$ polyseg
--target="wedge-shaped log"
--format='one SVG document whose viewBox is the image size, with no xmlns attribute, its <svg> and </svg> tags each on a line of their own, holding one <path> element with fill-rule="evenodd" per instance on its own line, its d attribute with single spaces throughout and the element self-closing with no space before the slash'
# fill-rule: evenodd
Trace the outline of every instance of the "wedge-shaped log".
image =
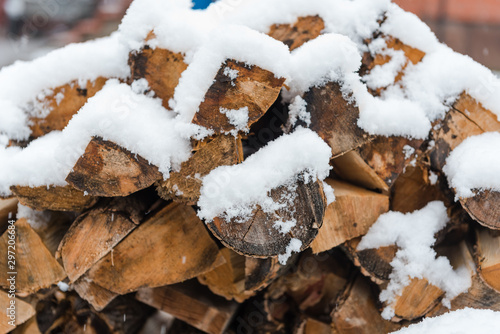
<svg viewBox="0 0 500 334">
<path fill-rule="evenodd" d="M 220 166 L 231 165 L 237 164 L 243 160 L 243 155 L 241 143 L 241 139 L 232 136 L 220 135 L 208 143 L 200 147 L 193 155 L 190 159 L 181 164 L 181 168 L 179 172 L 172 172 L 167 180 L 157 182 L 157 188 L 158 194 L 163 198 L 167 200 L 173 199 L 191 205 L 195 205 L 199 199 L 202 182 L 202 178 L 208 174 L 214 169 Z"/>
<path fill-rule="evenodd" d="M 57 283 L 65 278 L 66 274 L 62 268 L 46 247 L 38 235 L 31 227 L 25 218 L 19 220 L 13 225 L 14 229 L 9 228 L 0 239 L 0 250 L 5 256 L 0 259 L 0 266 L 5 269 L 0 272 L 1 286 L 7 290 L 9 290 L 8 272 L 17 272 L 15 282 L 16 290 L 16 294 L 20 296 L 26 296 L 39 290 L 50 286 Z M 15 244 L 15 254 L 14 259 L 8 259 L 8 250 L 13 250 L 7 246 Z M 15 243 L 9 242 L 11 240 L 15 240 Z"/>
<path fill-rule="evenodd" d="M 230 302 L 218 296 L 211 294 L 207 288 L 198 284 L 194 281 L 189 281 L 184 283 L 151 289 L 152 288 L 142 288 L 136 293 L 136 298 L 140 301 L 154 307 L 166 312 L 181 320 L 182 320 L 204 332 L 212 334 L 222 334 L 225 330 L 236 311 L 238 304 L 234 302 Z"/>
<path fill-rule="evenodd" d="M 188 67 L 184 60 L 184 56 L 179 53 L 175 53 L 165 49 L 157 48 L 152 48 L 146 45 L 141 50 L 132 52 L 129 56 L 129 65 L 131 69 L 132 80 L 146 79 L 150 87 L 157 97 L 161 99 L 164 107 L 169 108 L 168 102 L 174 96 L 174 92 L 183 71 Z M 155 38 L 151 33 L 148 39 Z"/>
<path fill-rule="evenodd" d="M 402 137 L 387 137 L 379 136 L 362 146 L 339 157 L 332 160 L 335 173 L 342 179 L 369 189 L 377 189 L 386 193 L 388 192 L 395 179 L 403 172 L 405 168 L 415 156 L 415 152 L 422 144 L 423 140 L 412 140 Z"/>
<path fill-rule="evenodd" d="M 477 267 L 477 271 L 480 277 L 492 288 L 500 293 L 500 255 L 499 251 L 500 247 L 500 232 L 487 229 L 476 229 L 476 245 L 474 257 Z"/>
<path fill-rule="evenodd" d="M 319 36 L 325 27 L 323 19 L 317 15 L 315 16 L 311 16 L 299 17 L 293 25 L 289 24 L 276 24 L 272 25 L 268 34 L 270 36 L 277 40 L 281 41 L 289 47 L 290 51 L 292 51 L 307 42 L 314 39 Z"/>
<path fill-rule="evenodd" d="M 94 282 L 85 275 L 84 275 L 71 285 L 81 298 L 87 301 L 91 305 L 93 306 L 96 311 L 100 311 L 107 307 L 113 300 L 120 295 L 104 288 L 100 286 Z"/>
<path fill-rule="evenodd" d="M 219 133 L 227 133 L 236 129 L 234 124 L 231 123 L 226 113 L 220 112 L 226 110 L 237 110 L 243 108 L 248 108 L 248 127 L 260 119 L 277 99 L 284 82 L 285 78 L 278 78 L 271 72 L 254 65 L 249 65 L 233 60 L 228 59 L 221 67 L 216 76 L 212 85 L 206 93 L 205 97 L 192 121 L 195 124 L 200 125 Z M 237 75 L 233 76 L 227 73 L 233 73 Z"/>
<path fill-rule="evenodd" d="M 389 197 L 381 194 L 366 190 L 341 181 L 330 179 L 325 180 L 334 190 L 336 200 L 327 207 L 322 225 L 317 236 L 311 244 L 311 247 L 314 253 L 319 253 L 333 248 L 353 238 L 366 234 L 371 225 L 376 221 L 381 214 L 389 211 Z"/>
<path fill-rule="evenodd" d="M 46 210 L 59 211 L 81 211 L 94 205 L 97 201 L 96 197 L 87 195 L 82 191 L 76 189 L 68 185 L 66 186 L 42 186 L 38 187 L 20 186 L 12 186 L 11 190 L 18 199 L 21 204 L 40 211 Z"/>
<path fill-rule="evenodd" d="M 76 164 L 66 178 L 66 181 L 75 188 L 88 193 L 89 195 L 107 197 L 126 196 L 150 186 L 156 181 L 163 178 L 157 167 L 149 164 L 145 159 L 109 141 L 104 140 L 99 137 L 93 137 L 87 147 L 84 154 L 79 158 Z"/>
<path fill-rule="evenodd" d="M 307 248 L 316 236 L 322 223 L 326 207 L 326 200 L 321 182 L 317 181 L 306 183 L 299 179 L 293 189 L 283 186 L 271 190 L 269 196 L 277 203 L 283 202 L 283 199 L 293 198 L 293 204 L 289 204 L 271 213 L 266 213 L 259 207 L 253 211 L 251 217 L 243 222 L 238 221 L 234 217 L 230 222 L 223 218 L 217 217 L 211 222 L 207 223 L 208 227 L 217 238 L 227 247 L 243 255 L 259 257 L 271 257 L 286 253 L 286 249 L 292 238 L 302 241 L 301 250 Z M 275 226 L 277 216 L 284 222 L 296 220 L 296 224 L 286 233 L 282 233 L 279 228 Z"/>
<path fill-rule="evenodd" d="M 332 156 L 336 157 L 354 149 L 364 144 L 370 140 L 370 136 L 365 131 L 358 127 L 357 123 L 359 116 L 359 108 L 353 103 L 348 102 L 343 96 L 342 88 L 340 84 L 336 82 L 330 82 L 325 85 L 320 87 L 313 87 L 306 93 L 304 98 L 307 103 L 306 110 L 310 113 L 311 121 L 310 128 L 318 134 L 332 149 Z"/>
<path fill-rule="evenodd" d="M 40 137 L 54 130 L 63 130 L 74 115 L 81 109 L 88 99 L 94 96 L 105 85 L 107 78 L 99 77 L 94 81 L 87 81 L 83 87 L 77 82 L 72 82 L 68 84 L 55 88 L 50 95 L 36 102 L 51 111 L 44 117 L 35 117 L 31 119 L 31 136 L 34 138 Z"/>
<path fill-rule="evenodd" d="M 99 286 L 116 293 L 123 294 L 134 291 L 142 287 L 156 287 L 181 282 L 207 272 L 226 262 L 203 224 L 197 216 L 193 208 L 177 203 L 171 203 L 151 216 L 122 241 L 110 252 L 95 264 L 86 276 Z"/>
<path fill-rule="evenodd" d="M 18 298 L 10 298 L 8 293 L 7 293 L 0 289 L 0 305 L 2 308 L 2 315 L 0 318 L 0 333 L 3 334 L 10 332 L 15 328 L 20 325 L 24 323 L 31 318 L 36 314 L 35 310 L 32 305 Z M 14 326 L 8 323 L 13 320 Z M 11 304 L 13 300 L 15 304 Z"/>
<path fill-rule="evenodd" d="M 373 290 L 366 278 L 358 274 L 350 284 L 350 288 L 346 289 L 344 295 L 338 298 L 338 303 L 331 314 L 332 322 L 332 332 L 337 334 L 362 334 L 389 333 L 395 331 L 401 327 L 400 325 L 384 320 L 381 316 L 377 306 L 376 297 L 373 293 Z"/>
</svg>

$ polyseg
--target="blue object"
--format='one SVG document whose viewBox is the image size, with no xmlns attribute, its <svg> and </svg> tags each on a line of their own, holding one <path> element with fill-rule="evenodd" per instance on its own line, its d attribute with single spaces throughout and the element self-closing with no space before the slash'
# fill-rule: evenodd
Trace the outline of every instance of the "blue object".
<svg viewBox="0 0 500 334">
<path fill-rule="evenodd" d="M 193 0 L 193 5 L 194 3 L 193 9 L 205 9 L 214 1 L 210 0 Z"/>
</svg>

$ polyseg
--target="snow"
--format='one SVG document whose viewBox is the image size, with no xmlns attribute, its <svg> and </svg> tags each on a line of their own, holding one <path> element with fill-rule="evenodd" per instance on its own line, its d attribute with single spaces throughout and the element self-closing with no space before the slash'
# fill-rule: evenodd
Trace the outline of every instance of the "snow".
<svg viewBox="0 0 500 334">
<path fill-rule="evenodd" d="M 241 164 L 230 166 L 222 166 L 215 169 L 203 178 L 200 198 L 198 202 L 199 209 L 198 216 L 206 221 L 210 221 L 222 215 L 228 221 L 233 218 L 244 219 L 249 217 L 258 204 L 266 212 L 272 212 L 280 208 L 280 204 L 274 202 L 268 193 L 273 189 L 283 186 L 293 187 L 296 183 L 296 177 L 304 171 L 309 176 L 306 181 L 324 180 L 328 175 L 330 169 L 329 162 L 331 155 L 331 149 L 317 134 L 308 129 L 298 128 L 295 132 L 281 136 L 249 157 Z"/>
<path fill-rule="evenodd" d="M 410 282 L 412 278 L 426 279 L 431 284 L 446 292 L 442 303 L 448 306 L 451 299 L 463 292 L 467 291 L 471 284 L 470 271 L 464 266 L 453 269 L 448 259 L 442 256 L 436 257 L 436 252 L 432 247 L 436 240 L 434 235 L 445 226 L 449 219 L 444 204 L 439 201 L 429 202 L 423 209 L 405 214 L 392 211 L 382 215 L 379 218 L 362 239 L 357 248 L 359 250 L 389 246 L 395 244 L 399 248 L 391 264 L 393 270 L 390 276 L 390 282 L 380 295 L 380 300 L 388 304 L 381 314 L 387 321 L 394 316 L 394 310 L 391 305 Z"/>
<path fill-rule="evenodd" d="M 279 261 L 281 265 L 286 265 L 287 260 L 288 260 L 293 252 L 300 252 L 301 246 L 302 246 L 302 242 L 298 239 L 294 238 L 292 238 L 287 246 L 284 254 L 282 254 L 278 255 L 278 261 Z"/>
<path fill-rule="evenodd" d="M 500 333 L 500 312 L 485 309 L 483 310 L 479 309 L 465 308 L 465 309 L 449 312 L 437 317 L 427 318 L 419 323 L 410 325 L 409 327 L 401 329 L 392 333 L 397 334 L 419 334 L 423 333 L 428 334 L 467 334 L 471 333 L 480 334 Z"/>
<path fill-rule="evenodd" d="M 66 283 L 61 281 L 57 283 L 58 288 L 62 291 L 65 292 L 67 292 L 69 289 L 69 285 Z"/>
<path fill-rule="evenodd" d="M 470 137 L 465 140 L 457 147 L 452 151 L 446 161 L 446 165 L 443 169 L 448 179 L 450 186 L 454 188 L 458 197 L 466 198 L 474 196 L 478 191 L 489 190 L 500 191 L 500 133 L 496 132 L 489 132 L 479 135 Z"/>
<path fill-rule="evenodd" d="M 289 106 L 289 117 L 287 121 L 287 128 L 289 132 L 296 124 L 298 120 L 302 121 L 309 127 L 311 123 L 311 116 L 309 112 L 307 112 L 307 103 L 301 96 L 297 95 Z"/>
<path fill-rule="evenodd" d="M 239 109 L 227 109 L 221 107 L 220 112 L 225 115 L 228 119 L 230 124 L 234 126 L 234 129 L 229 132 L 231 134 L 236 137 L 240 131 L 241 132 L 248 133 L 249 129 L 248 126 L 249 116 L 249 112 L 248 107 L 244 107 Z"/>
<path fill-rule="evenodd" d="M 52 216 L 51 212 L 47 211 L 38 211 L 30 208 L 19 203 L 17 210 L 16 219 L 20 219 L 25 218 L 28 223 L 30 224 L 33 229 L 38 230 L 42 229 L 48 226 L 48 225 L 51 220 Z"/>
</svg>

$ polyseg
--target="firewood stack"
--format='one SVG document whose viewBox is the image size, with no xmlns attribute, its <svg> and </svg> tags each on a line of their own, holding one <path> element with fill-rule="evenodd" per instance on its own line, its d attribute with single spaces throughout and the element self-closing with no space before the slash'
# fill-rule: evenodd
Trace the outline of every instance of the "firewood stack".
<svg viewBox="0 0 500 334">
<path fill-rule="evenodd" d="M 223 215 L 206 224 L 197 215 L 202 178 L 218 167 L 240 164 L 269 141 L 306 124 L 287 124 L 287 105 L 282 102 L 281 90 L 285 82 L 266 70 L 228 59 L 217 74 L 192 122 L 212 130 L 213 136 L 200 140 L 192 140 L 193 155 L 165 180 L 155 165 L 111 141 L 95 136 L 66 178 L 67 185 L 46 187 L 12 186 L 13 197 L 0 200 L 1 232 L 6 230 L 9 217 L 15 217 L 18 203 L 43 213 L 44 222 L 36 223 L 39 215 L 17 219 L 17 325 L 13 333 L 151 333 L 156 323 L 157 333 L 389 333 L 427 316 L 449 312 L 441 303 L 443 291 L 424 280 L 415 277 L 393 304 L 395 315 L 391 320 L 383 320 L 378 294 L 388 283 L 397 246 L 357 251 L 357 245 L 381 214 L 389 211 L 412 212 L 435 200 L 445 203 L 451 221 L 437 236 L 436 252 L 447 256 L 453 265 L 467 264 L 472 274 L 472 288 L 451 301 L 451 310 L 467 307 L 500 310 L 500 280 L 496 274 L 499 264 L 500 195 L 493 191 L 485 191 L 474 197 L 457 201 L 442 171 L 447 155 L 467 137 L 489 131 L 500 131 L 500 123 L 492 113 L 464 92 L 449 110 L 445 118 L 436 122 L 428 140 L 370 135 L 357 126 L 358 107 L 348 101 L 339 82 L 328 82 L 303 94 L 311 120 L 309 127 L 331 147 L 333 169 L 326 183 L 334 189 L 335 201 L 328 205 L 322 182 L 297 181 L 293 203 L 297 225 L 284 235 L 273 228 L 273 216 L 256 209 L 251 220 L 242 222 L 226 221 Z M 186 67 L 183 54 L 146 46 L 130 55 L 131 77 L 127 83 L 147 79 L 151 95 L 161 99 L 166 108 Z M 31 119 L 32 139 L 63 129 L 74 114 L 101 89 L 108 78 L 101 78 L 82 89 L 73 81 L 55 89 L 43 102 L 53 107 L 49 116 Z M 275 24 L 267 34 L 286 44 L 292 50 L 319 36 L 325 27 L 320 16 L 300 17 L 295 24 Z M 426 54 L 390 36 L 384 36 L 388 48 L 404 51 L 408 64 L 418 64 Z M 238 132 L 219 108 L 235 110 L 248 107 L 248 133 Z M 391 59 L 385 55 L 371 55 L 366 52 L 361 70 L 365 74 Z M 291 254 L 287 261 L 279 261 L 292 237 L 301 240 L 300 252 Z M 7 273 L 3 268 L 0 275 L 2 305 L 7 302 Z M 290 189 L 277 187 L 269 194 L 276 199 L 289 196 Z M 2 233 L 1 254 L 7 254 L 7 233 Z M 12 329 L 1 316 L 0 329 L 4 334 Z M 397 85 L 406 72 L 404 66 L 391 85 Z M 228 69 L 238 71 L 237 79 L 228 78 Z M 166 321 L 158 315 L 160 311 L 172 315 Z M 6 268 L 7 256 L 1 256 L 0 267 Z M 285 216 L 291 212 L 277 210 L 277 214 Z M 384 89 L 370 92 L 377 97 Z M 27 144 L 13 141 L 10 146 Z"/>
</svg>

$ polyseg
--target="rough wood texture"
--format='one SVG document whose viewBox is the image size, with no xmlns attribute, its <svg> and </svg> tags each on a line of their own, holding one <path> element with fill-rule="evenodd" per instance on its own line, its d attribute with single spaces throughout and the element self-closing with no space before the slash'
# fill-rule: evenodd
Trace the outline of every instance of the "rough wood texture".
<svg viewBox="0 0 500 334">
<path fill-rule="evenodd" d="M 8 225 L 8 220 L 10 219 L 14 219 L 17 212 L 17 208 L 18 202 L 17 198 L 13 197 L 14 198 L 2 199 L 0 197 L 0 234 L 3 234 Z"/>
<path fill-rule="evenodd" d="M 289 24 L 276 24 L 272 25 L 268 34 L 270 36 L 282 42 L 288 46 L 291 51 L 299 47 L 310 40 L 314 39 L 320 35 L 325 26 L 322 18 L 316 15 L 316 16 L 299 17 L 293 25 Z"/>
<path fill-rule="evenodd" d="M 66 186 L 42 186 L 33 188 L 26 186 L 12 186 L 11 190 L 18 199 L 21 204 L 40 211 L 46 210 L 61 211 L 81 211 L 94 205 L 97 201 L 96 197 L 86 195 L 81 191 L 68 185 Z"/>
<path fill-rule="evenodd" d="M 147 160 L 136 154 L 124 149 L 112 142 L 104 140 L 99 137 L 93 137 L 86 149 L 84 154 L 80 157 L 70 173 L 66 176 L 66 181 L 75 188 L 85 192 L 92 196 L 112 197 L 121 196 L 126 196 L 150 186 L 162 176 L 157 167 L 149 164 Z"/>
<path fill-rule="evenodd" d="M 105 85 L 107 78 L 100 77 L 93 81 L 88 81 L 83 88 L 78 83 L 74 82 L 55 88 L 52 94 L 37 102 L 50 110 L 49 114 L 44 117 L 37 117 L 31 118 L 32 124 L 30 127 L 32 132 L 31 137 L 35 138 L 40 137 L 54 130 L 63 130 L 73 116 L 81 109 L 88 99 L 94 96 Z"/>
<path fill-rule="evenodd" d="M 389 211 L 389 197 L 385 195 L 380 194 L 357 187 L 341 181 L 330 179 L 325 180 L 334 190 L 336 200 L 327 207 L 322 225 L 317 236 L 311 244 L 311 247 L 314 253 L 323 252 L 339 245 L 350 239 L 366 234 L 371 225 L 376 221 L 381 214 Z"/>
<path fill-rule="evenodd" d="M 2 313 L 0 317 L 0 334 L 8 333 L 18 326 L 24 323 L 35 315 L 35 310 L 32 305 L 18 298 L 9 298 L 9 294 L 0 289 L 0 306 L 2 309 Z M 8 323 L 11 321 L 9 308 L 12 300 L 14 300 L 15 312 L 14 310 L 15 316 L 11 319 L 15 318 L 14 326 Z"/>
<path fill-rule="evenodd" d="M 265 288 L 281 275 L 284 272 L 288 269 L 288 266 L 280 264 L 277 258 L 267 258 L 263 259 L 250 257 L 245 257 L 245 290 L 254 293 Z M 294 263 L 297 256 L 297 254 L 293 254 L 287 263 Z"/>
<path fill-rule="evenodd" d="M 365 131 L 358 127 L 357 123 L 359 116 L 359 109 L 354 103 L 350 103 L 344 99 L 340 84 L 336 82 L 330 82 L 321 87 L 313 87 L 305 94 L 304 98 L 307 103 L 307 110 L 311 116 L 311 122 L 310 129 L 316 132 L 332 149 L 332 156 L 335 157 L 343 154 L 366 143 L 371 138 Z"/>
<path fill-rule="evenodd" d="M 190 205 L 195 205 L 199 199 L 202 182 L 202 178 L 208 174 L 214 169 L 220 166 L 231 165 L 237 164 L 243 160 L 243 156 L 240 138 L 236 138 L 232 136 L 220 135 L 208 143 L 197 150 L 190 159 L 181 164 L 181 168 L 179 172 L 172 172 L 167 180 L 157 182 L 157 188 L 158 194 L 163 198 L 167 200 L 178 200 Z"/>
<path fill-rule="evenodd" d="M 444 293 L 441 289 L 428 283 L 426 279 L 413 278 L 408 286 L 404 288 L 400 296 L 396 296 L 396 301 L 391 305 L 394 307 L 395 315 L 393 321 L 401 319 L 408 320 L 412 320 L 420 318 L 432 310 L 435 306 L 439 304 Z"/>
<path fill-rule="evenodd" d="M 383 334 L 392 332 L 398 330 L 401 326 L 392 322 L 384 320 L 381 316 L 376 303 L 377 297 L 373 293 L 369 284 L 364 277 L 358 275 L 355 279 L 351 286 L 341 298 L 331 315 L 332 321 L 332 333 L 339 334 L 374 334 L 378 333 Z"/>
<path fill-rule="evenodd" d="M 214 334 L 223 334 L 235 312 L 238 304 L 234 302 L 230 302 L 220 297 L 211 294 L 206 287 L 200 286 L 190 281 L 183 284 L 179 284 L 152 289 L 148 288 L 143 288 L 138 291 L 136 298 L 140 301 L 154 307 L 171 314 L 177 318 L 184 321 L 197 328 L 207 333 Z"/>
<path fill-rule="evenodd" d="M 460 202 L 465 210 L 468 212 L 471 217 L 482 225 L 492 229 L 500 230 L 500 193 L 495 191 L 485 190 L 470 198 L 461 198 Z"/>
<path fill-rule="evenodd" d="M 276 78 L 274 74 L 257 66 L 246 64 L 232 60 L 226 60 L 219 70 L 212 85 L 207 92 L 199 108 L 192 121 L 195 124 L 200 125 L 219 133 L 227 133 L 235 129 L 234 125 L 230 123 L 229 118 L 219 110 L 223 109 L 234 110 L 246 107 L 248 108 L 248 127 L 260 119 L 276 100 L 285 80 L 284 78 Z M 237 76 L 233 81 L 228 75 L 224 74 L 226 69 L 238 72 Z"/>
<path fill-rule="evenodd" d="M 167 109 L 169 100 L 173 97 L 176 86 L 177 86 L 182 73 L 188 67 L 184 60 L 184 56 L 179 53 L 175 53 L 165 49 L 157 48 L 153 49 L 146 45 L 144 48 L 136 52 L 132 52 L 129 56 L 129 64 L 132 75 L 131 80 L 138 80 L 144 78 L 148 81 L 149 86 L 158 98 L 162 99 L 163 106 Z"/>
<path fill-rule="evenodd" d="M 224 263 L 224 259 L 220 253 L 218 248 L 197 216 L 193 208 L 176 203 L 171 203 L 150 217 L 123 240 L 110 252 L 95 264 L 88 273 L 87 277 L 103 288 L 119 294 L 123 294 L 135 291 L 141 287 L 156 287 L 183 281 L 207 272 Z"/>
<path fill-rule="evenodd" d="M 100 286 L 89 279 L 84 275 L 72 284 L 73 289 L 77 292 L 79 296 L 93 306 L 96 311 L 101 311 L 109 305 L 113 300 L 119 296 L 119 294 L 110 291 Z"/>
<path fill-rule="evenodd" d="M 16 294 L 20 296 L 26 296 L 41 289 L 46 288 L 64 279 L 66 275 L 63 269 L 45 246 L 39 236 L 31 227 L 25 219 L 19 219 L 15 224 L 15 260 L 14 271 L 17 272 L 16 281 Z M 0 260 L 0 267 L 5 269 L 0 271 L 1 286 L 8 291 L 8 283 L 9 273 L 7 260 L 8 248 L 8 242 L 10 233 L 6 231 L 0 239 L 0 252 L 5 255 Z"/>
<path fill-rule="evenodd" d="M 478 229 L 476 232 L 476 247 L 474 257 L 477 267 L 478 275 L 491 287 L 500 293 L 500 255 L 499 251 L 500 247 L 500 235 L 498 232 L 485 229 Z"/>
<path fill-rule="evenodd" d="M 284 198 L 293 198 L 293 204 L 289 204 L 284 208 L 272 213 L 266 213 L 260 208 L 254 210 L 251 218 L 243 222 L 236 222 L 236 218 L 230 221 L 217 217 L 207 225 L 214 235 L 221 240 L 223 244 L 241 254 L 258 257 L 269 257 L 287 253 L 286 249 L 292 238 L 299 239 L 302 243 L 301 250 L 307 248 L 317 234 L 322 223 L 326 207 L 326 201 L 321 182 L 313 182 L 305 183 L 300 179 L 292 190 L 285 186 L 271 190 L 270 195 L 276 203 L 282 202 Z M 296 225 L 286 234 L 281 233 L 274 225 L 276 220 L 276 214 L 283 221 L 296 220 Z"/>
</svg>

